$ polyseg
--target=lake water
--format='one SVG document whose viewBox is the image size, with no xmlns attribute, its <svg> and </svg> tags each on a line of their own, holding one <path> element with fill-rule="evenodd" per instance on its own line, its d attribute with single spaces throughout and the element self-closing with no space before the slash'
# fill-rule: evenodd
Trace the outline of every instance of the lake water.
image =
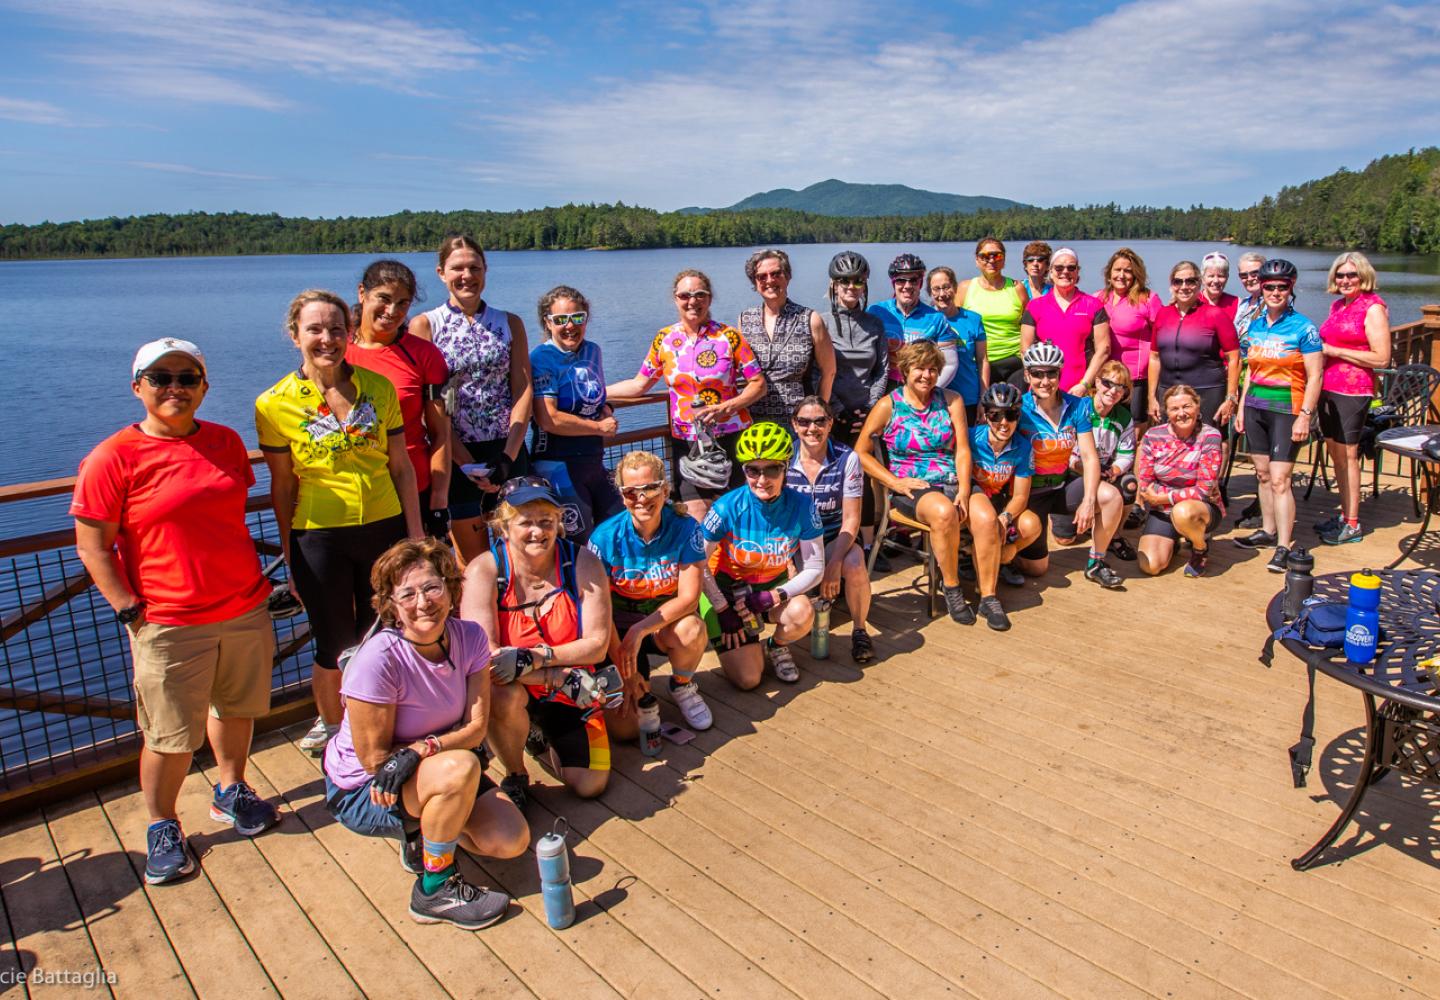
<svg viewBox="0 0 1440 1000">
<path fill-rule="evenodd" d="M 10 320 L 0 333 L 0 346 L 8 362 L 0 387 L 16 417 L 0 440 L 0 481 L 6 484 L 69 475 L 94 444 L 143 412 L 130 392 L 128 368 L 138 344 L 166 334 L 193 340 L 207 353 L 211 386 L 201 417 L 232 426 L 254 447 L 253 399 L 297 363 L 297 353 L 281 326 L 292 295 L 307 287 L 330 288 L 352 300 L 360 274 L 373 255 L 305 255 L 293 256 L 0 263 L 0 299 Z M 707 271 L 715 285 L 715 316 L 728 322 L 759 299 L 742 273 L 749 248 L 491 253 L 486 300 L 523 317 L 534 343 L 536 332 L 535 301 L 558 282 L 579 287 L 592 301 L 589 336 L 602 346 L 609 380 L 634 375 L 656 329 L 676 319 L 669 283 L 677 270 L 692 266 Z M 1394 323 L 1419 319 L 1421 304 L 1440 301 L 1440 257 L 1374 255 Z M 872 301 L 890 295 L 883 269 L 902 249 L 919 253 L 930 266 L 948 264 L 963 278 L 973 273 L 973 244 L 860 245 L 880 280 L 872 282 Z M 1317 322 L 1329 309 L 1323 281 L 1334 254 L 1328 251 L 1258 249 L 1270 256 L 1285 256 L 1301 269 L 1299 308 Z M 828 260 L 841 246 L 787 246 L 795 270 L 791 296 L 803 305 L 823 306 Z M 63 499 L 0 507 L 0 537 L 65 526 Z M 1197 260 L 1212 246 L 1168 241 L 1129 241 L 1148 263 L 1152 287 L 1162 287 L 1171 264 L 1181 259 Z M 400 255 L 418 274 L 424 291 L 417 312 L 444 302 L 445 293 L 435 274 L 433 253 Z M 1101 267 L 1119 242 L 1072 242 L 1081 260 L 1083 288 L 1094 290 Z M 1021 241 L 1011 241 L 1008 273 L 1019 274 Z M 629 421 L 657 422 L 655 408 Z M 1248 247 L 1225 248 L 1233 261 Z M 1240 292 L 1232 263 L 1232 292 Z"/>
</svg>

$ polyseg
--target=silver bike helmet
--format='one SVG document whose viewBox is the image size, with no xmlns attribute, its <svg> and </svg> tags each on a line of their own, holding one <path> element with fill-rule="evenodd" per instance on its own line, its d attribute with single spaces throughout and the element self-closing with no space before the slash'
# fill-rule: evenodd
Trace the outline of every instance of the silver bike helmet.
<svg viewBox="0 0 1440 1000">
<path fill-rule="evenodd" d="M 721 490 L 728 488 L 732 469 L 731 460 L 715 440 L 709 429 L 699 424 L 694 424 L 695 437 L 688 454 L 679 459 L 680 476 L 702 489 Z"/>
<path fill-rule="evenodd" d="M 1054 344 L 1050 342 L 1037 342 L 1025 351 L 1022 359 L 1024 368 L 1059 368 L 1063 367 L 1065 359 L 1062 351 Z"/>
</svg>

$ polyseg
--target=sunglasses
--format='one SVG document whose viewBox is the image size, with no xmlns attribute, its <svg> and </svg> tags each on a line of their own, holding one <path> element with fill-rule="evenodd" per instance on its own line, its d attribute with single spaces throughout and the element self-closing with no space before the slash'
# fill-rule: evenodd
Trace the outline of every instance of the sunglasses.
<svg viewBox="0 0 1440 1000">
<path fill-rule="evenodd" d="M 988 262 L 992 261 L 1005 259 L 1006 254 L 1003 252 L 987 252 L 985 253 L 980 253 L 976 255 L 977 259 Z"/>
<path fill-rule="evenodd" d="M 1268 293 L 1289 292 L 1292 286 L 1287 282 L 1270 282 L 1262 285 L 1261 288 L 1262 292 Z"/>
<path fill-rule="evenodd" d="M 1078 273 L 1079 269 L 1078 264 L 1053 264 L 1050 269 L 1055 273 Z"/>
<path fill-rule="evenodd" d="M 553 496 L 554 488 L 549 481 L 537 476 L 520 476 L 507 481 L 501 488 L 498 495 L 500 500 L 505 500 L 516 491 L 522 488 L 542 488 Z"/>
<path fill-rule="evenodd" d="M 679 292 L 675 293 L 676 299 L 682 302 L 689 302 L 693 300 L 703 300 L 707 299 L 711 296 L 711 292 L 702 290 L 691 292 Z"/>
<path fill-rule="evenodd" d="M 184 388 L 189 389 L 197 387 L 203 383 L 204 375 L 191 372 L 174 373 L 166 372 L 151 372 L 147 371 L 139 374 L 138 378 L 142 378 L 155 388 L 169 388 L 172 384 Z"/>
<path fill-rule="evenodd" d="M 1096 379 L 1100 388 L 1110 391 L 1120 390 L 1124 390 L 1125 386 L 1121 383 L 1102 377 Z"/>
<path fill-rule="evenodd" d="M 867 279 L 836 279 L 834 283 L 836 287 L 847 287 L 857 289 L 865 289 L 868 285 Z"/>
<path fill-rule="evenodd" d="M 406 606 L 414 604 L 422 594 L 432 602 L 437 602 L 446 591 L 446 585 L 441 581 L 432 581 L 417 588 L 406 588 L 392 592 L 392 599 L 398 604 Z"/>
<path fill-rule="evenodd" d="M 658 481 L 635 486 L 619 487 L 619 492 L 625 501 L 643 501 L 663 490 L 666 485 L 663 481 Z"/>
<path fill-rule="evenodd" d="M 584 311 L 580 311 L 569 314 L 549 314 L 547 317 L 548 322 L 557 327 L 563 327 L 567 325 L 577 326 L 583 326 L 586 322 L 588 318 L 588 313 Z"/>
<path fill-rule="evenodd" d="M 987 409 L 985 412 L 985 418 L 988 423 L 1011 422 L 1019 420 L 1020 411 L 1017 407 L 1012 409 Z"/>
<path fill-rule="evenodd" d="M 757 283 L 768 283 L 783 280 L 785 276 L 783 271 L 776 270 L 771 272 L 757 273 L 755 279 Z"/>
<path fill-rule="evenodd" d="M 1049 258 L 1042 256 L 1029 256 L 1023 258 L 1023 263 L 1027 265 L 1035 263 L 1049 263 Z"/>
<path fill-rule="evenodd" d="M 1057 380 L 1060 374 L 1060 370 L 1055 368 L 1029 368 L 1025 370 L 1027 376 L 1032 377 L 1037 380 Z"/>
<path fill-rule="evenodd" d="M 1344 281 L 1359 280 L 1360 276 L 1357 272 L 1337 272 L 1334 276 L 1335 281 Z"/>
<path fill-rule="evenodd" d="M 1196 287 L 1200 284 L 1200 279 L 1191 277 L 1193 278 L 1172 278 L 1170 284 L 1174 287 Z"/>
<path fill-rule="evenodd" d="M 743 466 L 743 472 L 747 479 L 753 480 L 763 478 L 771 479 L 783 477 L 786 466 L 779 463 L 766 463 L 762 464 L 748 463 Z"/>
<path fill-rule="evenodd" d="M 800 429 L 805 429 L 813 427 L 823 427 L 830 422 L 830 418 L 826 416 L 812 418 L 798 417 L 793 418 L 794 425 Z"/>
<path fill-rule="evenodd" d="M 1238 272 L 1238 277 L 1241 282 L 1246 282 L 1258 280 L 1259 276 L 1259 269 L 1248 271 L 1242 271 Z"/>
</svg>

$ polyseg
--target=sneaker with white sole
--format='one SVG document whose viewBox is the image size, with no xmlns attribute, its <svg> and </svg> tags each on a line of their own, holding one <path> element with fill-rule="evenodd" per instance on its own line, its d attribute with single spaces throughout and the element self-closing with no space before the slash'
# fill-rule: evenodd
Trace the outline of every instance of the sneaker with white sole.
<svg viewBox="0 0 1440 1000">
<path fill-rule="evenodd" d="M 686 722 L 693 730 L 702 731 L 713 726 L 713 716 L 700 691 L 697 683 L 692 680 L 686 683 L 680 684 L 672 677 L 670 684 L 670 693 Z"/>
<path fill-rule="evenodd" d="M 800 672 L 792 654 L 787 646 L 775 644 L 772 640 L 768 640 L 766 645 L 769 652 L 771 664 L 777 679 L 786 683 L 794 683 L 798 681 Z"/>
<path fill-rule="evenodd" d="M 417 879 L 412 890 L 409 912 L 412 918 L 419 923 L 448 922 L 467 930 L 477 930 L 493 924 L 504 916 L 509 907 L 510 897 L 505 893 L 468 883 L 458 870 L 432 894 L 425 894 L 422 888 L 423 879 Z"/>
<path fill-rule="evenodd" d="M 238 781 L 222 791 L 217 783 L 213 788 L 213 796 L 210 811 L 211 818 L 217 821 L 231 823 L 238 834 L 249 837 L 257 835 L 280 822 L 279 812 L 273 804 L 259 797 L 245 781 Z"/>
<path fill-rule="evenodd" d="M 301 751 L 314 756 L 321 755 L 329 741 L 339 730 L 339 726 L 330 727 L 318 716 L 311 728 L 299 742 L 298 746 Z"/>
<path fill-rule="evenodd" d="M 178 821 L 173 819 L 165 819 L 152 824 L 147 831 L 147 857 L 144 876 L 147 884 L 158 885 L 177 880 L 195 870 L 195 863 Z"/>
</svg>

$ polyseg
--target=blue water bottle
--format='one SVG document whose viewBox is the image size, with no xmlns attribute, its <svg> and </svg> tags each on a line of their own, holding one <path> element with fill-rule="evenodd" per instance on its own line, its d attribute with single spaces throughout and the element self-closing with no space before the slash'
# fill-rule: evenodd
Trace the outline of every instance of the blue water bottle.
<svg viewBox="0 0 1440 1000">
<path fill-rule="evenodd" d="M 547 922 L 551 928 L 559 930 L 569 927 L 575 919 L 575 911 L 565 835 L 568 830 L 568 824 L 563 817 L 558 819 L 552 831 L 539 839 L 535 847 L 541 884 L 542 896 Z"/>
<path fill-rule="evenodd" d="M 1382 580 L 1367 569 L 1352 575 L 1349 590 L 1344 648 L 1347 658 L 1351 663 L 1364 664 L 1371 662 L 1375 656 L 1379 627 L 1378 611 Z"/>
</svg>

